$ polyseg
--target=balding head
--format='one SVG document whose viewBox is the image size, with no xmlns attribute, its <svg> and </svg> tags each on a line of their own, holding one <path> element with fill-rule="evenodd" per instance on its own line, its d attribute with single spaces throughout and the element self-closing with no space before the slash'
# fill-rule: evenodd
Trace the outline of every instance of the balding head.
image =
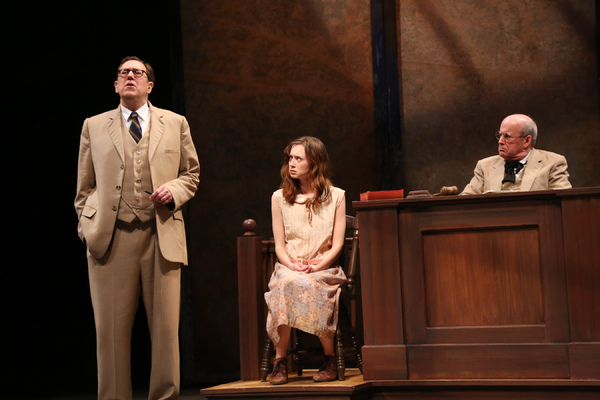
<svg viewBox="0 0 600 400">
<path fill-rule="evenodd" d="M 498 141 L 498 150 L 501 157 L 508 161 L 522 160 L 531 150 L 537 138 L 537 127 L 534 121 L 529 116 L 522 114 L 513 114 L 505 118 L 502 122 L 499 133 L 501 135 Z"/>
<path fill-rule="evenodd" d="M 506 117 L 504 121 L 508 120 L 512 120 L 516 123 L 520 124 L 520 133 L 524 136 L 532 136 L 532 146 L 534 146 L 537 140 L 537 136 L 538 132 L 536 123 L 532 118 L 524 114 L 513 114 Z"/>
</svg>

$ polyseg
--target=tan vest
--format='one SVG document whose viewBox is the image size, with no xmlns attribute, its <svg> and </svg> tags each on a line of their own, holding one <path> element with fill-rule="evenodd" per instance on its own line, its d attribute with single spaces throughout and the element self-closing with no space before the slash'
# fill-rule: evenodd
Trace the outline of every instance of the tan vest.
<svg viewBox="0 0 600 400">
<path fill-rule="evenodd" d="M 128 131 L 123 121 L 122 128 L 125 159 L 125 168 L 123 186 L 121 189 L 121 202 L 117 218 L 122 221 L 127 222 L 133 222 L 136 218 L 144 222 L 148 221 L 155 218 L 154 207 L 154 203 L 149 200 L 149 194 L 144 191 L 152 192 L 154 191 L 151 180 L 148 152 L 149 146 L 149 138 L 150 126 L 148 126 L 147 131 L 142 135 L 142 139 L 137 144 Z"/>
</svg>

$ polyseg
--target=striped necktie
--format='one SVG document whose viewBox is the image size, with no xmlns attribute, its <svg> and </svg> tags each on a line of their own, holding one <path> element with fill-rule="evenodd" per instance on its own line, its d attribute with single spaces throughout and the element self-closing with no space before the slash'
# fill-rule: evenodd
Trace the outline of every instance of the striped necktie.
<svg viewBox="0 0 600 400">
<path fill-rule="evenodd" d="M 140 124 L 138 120 L 138 116 L 137 112 L 133 112 L 130 117 L 131 121 L 131 123 L 129 128 L 129 132 L 136 142 L 137 143 L 141 140 L 142 136 L 142 133 Z"/>
</svg>

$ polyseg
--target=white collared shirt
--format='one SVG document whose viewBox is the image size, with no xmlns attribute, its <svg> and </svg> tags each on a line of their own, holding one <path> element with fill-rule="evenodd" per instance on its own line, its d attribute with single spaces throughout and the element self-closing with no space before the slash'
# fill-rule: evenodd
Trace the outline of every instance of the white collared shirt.
<svg viewBox="0 0 600 400">
<path fill-rule="evenodd" d="M 522 159 L 518 161 L 523 165 L 523 166 L 516 175 L 517 176 L 519 176 L 524 169 L 524 168 L 526 165 L 528 159 L 531 153 L 531 149 L 526 156 Z"/>
<path fill-rule="evenodd" d="M 142 132 L 142 136 L 146 131 L 150 121 L 150 110 L 147 102 L 137 110 L 138 116 L 138 120 L 140 124 Z M 128 129 L 131 123 L 130 116 L 133 111 L 128 109 L 121 105 L 121 111 L 125 124 Z"/>
</svg>

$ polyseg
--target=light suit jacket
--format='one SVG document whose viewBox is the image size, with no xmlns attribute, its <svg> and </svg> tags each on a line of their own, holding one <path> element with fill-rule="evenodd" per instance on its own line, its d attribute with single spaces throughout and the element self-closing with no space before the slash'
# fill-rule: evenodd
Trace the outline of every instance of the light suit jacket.
<svg viewBox="0 0 600 400">
<path fill-rule="evenodd" d="M 75 202 L 75 208 L 79 219 L 78 234 L 87 246 L 90 253 L 94 258 L 100 258 L 106 253 L 112 238 L 121 198 L 121 189 L 124 185 L 124 173 L 125 159 L 122 128 L 122 115 L 120 106 L 116 109 L 84 120 L 81 136 L 78 167 L 77 192 Z M 153 188 L 165 185 L 170 191 L 175 201 L 168 206 L 155 204 L 156 223 L 159 245 L 162 255 L 169 261 L 187 264 L 187 251 L 185 229 L 181 206 L 193 197 L 197 189 L 200 167 L 197 155 L 186 118 L 169 111 L 154 107 L 149 103 L 151 112 L 149 153 L 148 154 Z"/>
<path fill-rule="evenodd" d="M 542 150 L 538 150 L 534 148 L 529 156 L 526 166 L 522 171 L 522 179 L 519 191 L 567 189 L 572 187 L 568 179 L 569 175 L 567 171 L 567 162 L 564 156 L 551 152 Z M 489 191 L 502 190 L 502 181 L 505 175 L 504 165 L 505 161 L 501 156 L 497 155 L 478 161 L 474 171 L 474 176 L 461 194 L 480 194 Z"/>
</svg>

